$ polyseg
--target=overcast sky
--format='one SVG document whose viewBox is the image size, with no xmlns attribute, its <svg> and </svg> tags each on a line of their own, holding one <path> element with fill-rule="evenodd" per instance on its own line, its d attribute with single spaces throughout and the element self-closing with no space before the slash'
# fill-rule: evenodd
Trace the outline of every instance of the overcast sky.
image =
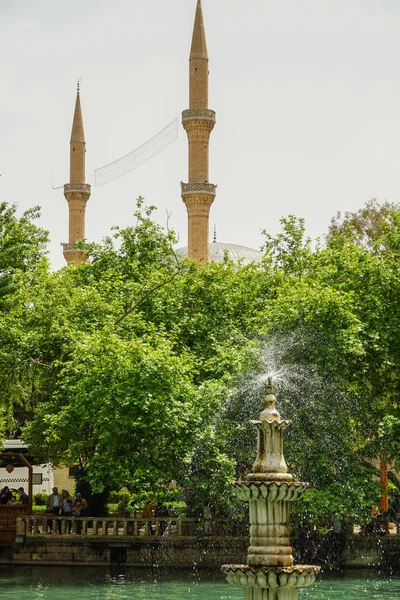
<svg viewBox="0 0 400 600">
<path fill-rule="evenodd" d="M 281 217 L 292 213 L 305 217 L 309 236 L 323 235 L 336 210 L 356 210 L 372 197 L 395 202 L 399 200 L 400 128 L 400 0 L 202 0 L 210 62 L 210 108 L 217 110 L 217 124 L 210 138 L 210 182 L 218 184 L 217 197 L 211 209 L 210 225 L 217 224 L 218 240 L 258 248 L 262 243 L 262 228 L 276 234 Z M 178 139 L 158 156 L 124 177 L 102 187 L 94 188 L 93 171 L 135 149 L 188 108 L 188 61 L 196 0 L 0 0 L 0 78 L 2 86 L 0 97 L 0 201 L 17 202 L 20 211 L 37 204 L 42 207 L 41 224 L 51 232 L 50 258 L 55 269 L 64 264 L 60 243 L 68 239 L 68 207 L 61 190 L 51 190 L 51 173 L 56 187 L 65 184 L 69 177 L 69 145 L 77 78 L 81 77 L 81 96 L 87 148 L 87 182 L 93 185 L 86 213 L 86 236 L 95 241 L 108 234 L 112 225 L 130 225 L 139 194 L 158 207 L 157 220 L 165 224 L 167 210 L 171 212 L 170 223 L 186 246 L 187 237 L 186 209 L 180 198 L 180 180 L 187 181 L 187 139 L 181 125 Z"/>
</svg>

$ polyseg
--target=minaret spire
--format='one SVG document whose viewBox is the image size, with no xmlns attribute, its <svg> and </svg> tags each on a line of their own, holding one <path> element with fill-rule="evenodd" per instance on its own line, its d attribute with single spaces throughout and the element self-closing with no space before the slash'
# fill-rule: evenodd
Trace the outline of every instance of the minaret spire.
<svg viewBox="0 0 400 600">
<path fill-rule="evenodd" d="M 78 142 L 85 143 L 85 140 L 83 124 L 82 113 L 80 99 L 80 83 L 78 79 L 77 86 L 77 95 L 76 99 L 74 115 L 70 143 Z"/>
<path fill-rule="evenodd" d="M 204 23 L 201 0 L 198 0 L 197 5 L 194 27 L 192 39 L 192 43 L 190 57 L 191 59 L 195 58 L 199 58 L 208 59 L 206 39 Z"/>
<path fill-rule="evenodd" d="M 78 81 L 74 115 L 70 141 L 70 183 L 64 185 L 64 195 L 68 202 L 69 210 L 69 243 L 63 245 L 63 253 L 67 262 L 77 265 L 88 260 L 84 251 L 76 248 L 76 242 L 85 238 L 85 208 L 91 192 L 90 185 L 85 183 L 85 159 L 86 147 L 83 124 L 80 96 L 80 86 Z"/>
<path fill-rule="evenodd" d="M 189 182 L 181 185 L 182 199 L 188 210 L 188 257 L 200 262 L 208 262 L 209 234 L 209 212 L 216 193 L 216 186 L 209 183 L 209 140 L 210 134 L 215 124 L 215 112 L 208 109 L 208 56 L 201 0 L 198 0 L 193 32 L 189 63 L 190 93 L 189 109 L 182 112 L 182 123 L 187 133 L 189 146 Z"/>
</svg>

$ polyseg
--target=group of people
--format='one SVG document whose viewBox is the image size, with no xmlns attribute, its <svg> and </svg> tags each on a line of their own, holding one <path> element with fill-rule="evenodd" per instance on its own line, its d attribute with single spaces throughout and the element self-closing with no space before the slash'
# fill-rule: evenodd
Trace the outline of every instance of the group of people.
<svg viewBox="0 0 400 600">
<path fill-rule="evenodd" d="M 8 486 L 4 486 L 4 487 L 0 492 L 0 505 L 29 505 L 29 497 L 25 492 L 23 487 L 18 488 L 17 490 L 13 490 L 14 492 L 18 492 L 19 498 L 15 497 L 12 492 Z"/>
<path fill-rule="evenodd" d="M 53 487 L 52 492 L 48 497 L 47 504 L 47 508 L 46 512 L 56 516 L 73 517 L 71 516 L 79 517 L 86 516 L 88 506 L 86 501 L 79 492 L 73 499 L 67 490 L 63 489 L 59 495 L 57 487 Z"/>
<path fill-rule="evenodd" d="M 88 516 L 87 513 L 88 506 L 86 500 L 83 498 L 81 492 L 76 494 L 75 498 L 72 497 L 67 490 L 63 489 L 59 495 L 57 486 L 52 488 L 52 494 L 48 495 L 46 513 L 56 516 L 69 517 L 79 517 Z M 53 521 L 48 519 L 47 526 L 48 532 L 52 534 L 53 528 Z M 65 529 L 70 534 L 72 527 L 70 521 Z M 61 533 L 61 522 L 57 520 L 57 527 L 58 533 Z M 80 533 L 82 525 L 80 521 L 75 532 Z"/>
</svg>

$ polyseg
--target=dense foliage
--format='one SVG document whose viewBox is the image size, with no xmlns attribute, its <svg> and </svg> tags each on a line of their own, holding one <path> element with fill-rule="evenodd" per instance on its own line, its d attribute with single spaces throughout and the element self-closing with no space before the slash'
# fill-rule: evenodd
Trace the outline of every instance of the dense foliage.
<svg viewBox="0 0 400 600">
<path fill-rule="evenodd" d="M 85 245 L 90 260 L 83 265 L 50 272 L 45 256 L 46 234 L 34 225 L 36 209 L 17 219 L 14 207 L 0 207 L 0 304 L 0 402 L 4 435 L 23 435 L 38 460 L 80 467 L 85 482 L 96 492 L 127 486 L 134 493 L 161 495 L 174 479 L 191 510 L 197 512 L 209 502 L 217 511 L 238 510 L 229 490 L 229 481 L 249 473 L 255 453 L 255 434 L 247 422 L 261 411 L 265 373 L 275 376 L 281 415 L 294 421 L 286 436 L 285 453 L 289 468 L 296 476 L 311 483 L 314 489 L 297 508 L 322 522 L 325 515 L 336 513 L 360 519 L 366 516 L 371 505 L 378 502 L 379 488 L 372 478 L 379 456 L 395 468 L 399 450 L 399 374 L 400 214 L 396 206 L 383 205 L 384 217 L 375 228 L 370 225 L 380 208 L 335 220 L 324 243 L 314 246 L 305 236 L 305 222 L 292 216 L 282 220 L 282 232 L 274 238 L 266 234 L 263 260 L 259 265 L 212 264 L 200 266 L 177 258 L 173 249 L 174 235 L 154 223 L 152 211 L 139 199 L 135 226 L 116 230 L 101 243 Z M 368 232 L 356 223 L 369 220 Z"/>
</svg>

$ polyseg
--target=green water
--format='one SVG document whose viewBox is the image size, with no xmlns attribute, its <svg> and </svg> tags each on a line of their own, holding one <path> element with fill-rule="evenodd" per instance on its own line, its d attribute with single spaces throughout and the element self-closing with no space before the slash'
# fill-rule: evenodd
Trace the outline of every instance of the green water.
<svg viewBox="0 0 400 600">
<path fill-rule="evenodd" d="M 227 584 L 222 576 L 217 572 L 212 574 L 187 570 L 163 571 L 152 571 L 128 568 L 113 569 L 84 567 L 12 567 L 0 566 L 0 600 L 169 600 L 243 600 L 243 590 Z M 340 576 L 324 575 L 313 587 L 300 590 L 300 597 L 304 600 L 358 600 L 362 599 L 375 600 L 379 599 L 394 600 L 400 597 L 400 577 L 379 574 L 369 571 L 357 573 L 349 572 Z"/>
</svg>

